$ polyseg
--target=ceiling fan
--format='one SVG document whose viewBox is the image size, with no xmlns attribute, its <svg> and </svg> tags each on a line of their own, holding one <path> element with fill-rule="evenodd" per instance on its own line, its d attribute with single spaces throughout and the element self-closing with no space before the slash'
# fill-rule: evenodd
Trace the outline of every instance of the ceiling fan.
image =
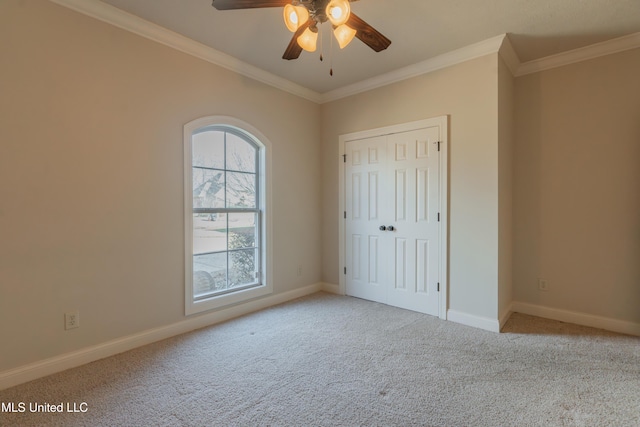
<svg viewBox="0 0 640 427">
<path fill-rule="evenodd" d="M 245 9 L 273 7 L 284 7 L 284 19 L 286 27 L 294 34 L 283 55 L 283 59 L 292 60 L 299 57 L 303 49 L 313 53 L 316 49 L 318 34 L 318 25 L 328 21 L 332 24 L 334 35 L 338 42 L 341 49 L 348 45 L 355 36 L 376 52 L 384 50 L 391 44 L 390 40 L 366 22 L 350 11 L 349 3 L 357 0 L 213 0 L 212 6 L 219 10 Z"/>
</svg>

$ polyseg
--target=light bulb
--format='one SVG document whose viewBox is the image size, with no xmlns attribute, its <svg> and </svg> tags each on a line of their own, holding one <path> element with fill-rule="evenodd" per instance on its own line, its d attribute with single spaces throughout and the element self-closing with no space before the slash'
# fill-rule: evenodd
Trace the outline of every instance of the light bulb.
<svg viewBox="0 0 640 427">
<path fill-rule="evenodd" d="M 334 26 L 339 26 L 346 23 L 348 21 L 350 14 L 350 6 L 348 0 L 331 0 L 327 6 L 326 13 L 328 18 Z"/>
<path fill-rule="evenodd" d="M 288 18 L 291 23 L 297 26 L 298 24 L 298 18 L 296 13 L 294 12 L 296 11 L 292 11 L 288 14 Z"/>
<path fill-rule="evenodd" d="M 336 27 L 334 31 L 334 35 L 338 42 L 340 49 L 342 49 L 348 45 L 353 39 L 356 35 L 357 31 L 351 28 L 345 24 Z"/>
<path fill-rule="evenodd" d="M 300 26 L 304 24 L 309 18 L 309 13 L 307 9 L 303 6 L 294 6 L 291 4 L 286 4 L 283 12 L 285 24 L 288 30 L 295 33 Z"/>
<path fill-rule="evenodd" d="M 314 52 L 316 49 L 318 35 L 317 31 L 315 32 L 310 29 L 312 28 L 307 28 L 297 39 L 297 44 L 301 47 L 306 51 L 310 52 Z"/>
</svg>

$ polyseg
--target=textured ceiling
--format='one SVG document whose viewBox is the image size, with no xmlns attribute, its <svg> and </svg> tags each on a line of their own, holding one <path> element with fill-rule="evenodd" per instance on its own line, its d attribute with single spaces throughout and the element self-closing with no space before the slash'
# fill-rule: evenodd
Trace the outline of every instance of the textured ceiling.
<svg viewBox="0 0 640 427">
<path fill-rule="evenodd" d="M 219 11 L 211 7 L 211 0 L 102 0 L 102 1 L 235 57 L 245 62 L 318 92 L 323 93 L 426 60 L 435 56 L 507 33 L 522 63 L 633 33 L 640 32 L 640 0 L 362 0 L 352 3 L 352 11 L 393 41 L 386 51 L 376 53 L 356 39 L 342 51 L 331 43 L 329 24 L 324 24 L 321 29 L 324 46 L 324 62 L 319 62 L 319 53 L 303 52 L 299 59 L 292 61 L 280 59 L 291 37 L 283 22 L 281 8 Z M 331 65 L 335 75 L 328 75 Z"/>
</svg>

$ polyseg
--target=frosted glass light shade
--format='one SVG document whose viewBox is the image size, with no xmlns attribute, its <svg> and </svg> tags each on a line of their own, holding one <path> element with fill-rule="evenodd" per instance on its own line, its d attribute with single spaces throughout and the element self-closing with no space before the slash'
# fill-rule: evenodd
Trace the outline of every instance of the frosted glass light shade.
<svg viewBox="0 0 640 427">
<path fill-rule="evenodd" d="M 284 12 L 283 12 L 285 24 L 289 31 L 294 32 L 309 19 L 309 13 L 305 6 L 294 6 L 291 4 L 287 4 L 284 8 Z"/>
<path fill-rule="evenodd" d="M 309 27 L 297 38 L 297 44 L 301 47 L 306 51 L 310 52 L 314 52 L 316 50 L 318 34 L 317 32 L 313 32 Z"/>
<path fill-rule="evenodd" d="M 356 35 L 357 31 L 351 28 L 345 24 L 343 24 L 334 29 L 334 35 L 338 42 L 340 49 L 342 49 L 348 45 L 353 39 Z"/>
<path fill-rule="evenodd" d="M 346 23 L 348 21 L 350 14 L 350 6 L 348 0 L 331 0 L 327 6 L 326 10 L 326 14 L 331 23 L 335 26 L 339 26 Z"/>
</svg>

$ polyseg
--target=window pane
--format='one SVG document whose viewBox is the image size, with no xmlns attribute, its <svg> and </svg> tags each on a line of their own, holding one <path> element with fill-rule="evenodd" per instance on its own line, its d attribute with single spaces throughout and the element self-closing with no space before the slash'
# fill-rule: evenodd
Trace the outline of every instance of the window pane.
<svg viewBox="0 0 640 427">
<path fill-rule="evenodd" d="M 218 131 L 207 131 L 192 135 L 192 166 L 200 166 L 209 168 L 224 169 L 224 159 L 225 155 L 224 144 L 224 132 Z"/>
<path fill-rule="evenodd" d="M 251 137 L 238 129 L 222 124 L 210 123 L 192 131 L 189 142 L 184 145 L 187 163 L 191 159 L 192 186 L 186 189 L 186 196 L 192 196 L 192 206 L 185 206 L 186 219 L 192 221 L 192 247 L 185 250 L 192 253 L 193 275 L 186 278 L 186 283 L 193 293 L 193 301 L 187 301 L 187 312 L 199 311 L 224 304 L 245 297 L 237 294 L 245 291 L 252 296 L 264 293 L 267 289 L 258 289 L 261 285 L 261 277 L 256 277 L 261 267 L 262 251 L 260 233 L 260 221 L 264 220 L 260 208 L 262 195 L 258 161 L 262 155 L 262 146 Z"/>
<path fill-rule="evenodd" d="M 227 251 L 227 214 L 219 213 L 214 213 L 210 214 L 193 214 L 193 254 L 203 254 L 213 252 Z"/>
<path fill-rule="evenodd" d="M 224 172 L 198 168 L 193 167 L 193 208 L 224 208 L 225 204 L 224 197 L 225 197 L 224 184 Z"/>
<path fill-rule="evenodd" d="M 245 285 L 255 283 L 257 280 L 255 276 L 256 270 L 256 249 L 251 249 L 249 250 L 245 250 L 229 252 L 229 287 L 231 288 Z"/>
<path fill-rule="evenodd" d="M 256 172 L 256 148 L 252 145 L 244 140 L 233 134 L 227 134 L 227 144 L 226 149 L 227 161 L 227 165 L 226 169 L 235 171 Z"/>
<path fill-rule="evenodd" d="M 229 227 L 228 234 L 229 238 L 228 243 L 230 250 L 237 249 L 254 248 L 256 243 L 256 213 L 234 213 L 229 215 Z"/>
<path fill-rule="evenodd" d="M 205 295 L 210 293 L 227 289 L 226 267 L 227 257 L 227 253 L 221 253 L 219 254 L 197 255 L 193 257 L 193 285 L 194 297 Z"/>
<path fill-rule="evenodd" d="M 256 208 L 256 175 L 248 173 L 227 172 L 227 208 Z"/>
</svg>

